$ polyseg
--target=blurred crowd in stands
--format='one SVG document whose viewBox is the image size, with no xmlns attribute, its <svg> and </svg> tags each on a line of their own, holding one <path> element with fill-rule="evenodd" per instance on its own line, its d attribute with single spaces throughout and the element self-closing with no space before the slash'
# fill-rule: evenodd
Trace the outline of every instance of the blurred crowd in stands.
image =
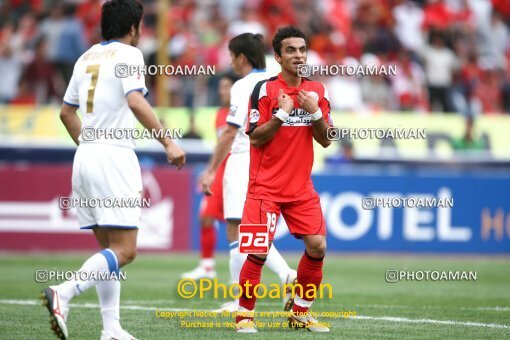
<svg viewBox="0 0 510 340">
<path fill-rule="evenodd" d="M 471 117 L 481 114 L 510 113 L 510 0 L 222 0 L 168 0 L 169 10 L 166 16 L 169 40 L 164 44 L 173 65 L 215 65 L 217 75 L 229 69 L 228 39 L 246 31 L 265 35 L 268 55 L 272 56 L 271 39 L 279 26 L 292 24 L 302 29 L 309 39 L 309 62 L 323 64 L 381 64 L 397 66 L 397 76 L 333 77 L 321 78 L 329 90 L 332 108 L 336 110 L 361 112 L 398 111 L 459 113 Z M 101 41 L 100 30 L 101 0 L 0 0 L 0 103 L 60 103 L 76 59 L 90 46 Z M 190 77 L 170 77 L 167 85 L 171 106 L 187 106 L 192 110 L 200 106 L 217 105 L 217 79 Z M 145 10 L 142 35 L 139 46 L 148 64 L 156 64 L 158 0 L 143 1 Z M 148 86 L 154 87 L 154 79 L 148 79 Z M 155 100 L 153 90 L 151 100 Z"/>
</svg>

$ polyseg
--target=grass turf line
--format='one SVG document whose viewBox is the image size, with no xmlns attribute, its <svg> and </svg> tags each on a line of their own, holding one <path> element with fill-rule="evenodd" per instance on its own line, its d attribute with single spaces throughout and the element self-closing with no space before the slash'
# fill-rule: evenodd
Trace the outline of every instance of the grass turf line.
<svg viewBox="0 0 510 340">
<path fill-rule="evenodd" d="M 510 329 L 467 325 L 467 323 L 510 325 L 510 295 L 508 291 L 510 276 L 508 259 L 494 258 L 413 257 L 379 256 L 347 256 L 328 254 L 325 261 L 323 282 L 333 286 L 333 299 L 318 300 L 314 304 L 312 311 L 355 311 L 359 315 L 368 318 L 348 319 L 320 319 L 332 324 L 332 333 L 321 335 L 328 338 L 406 338 L 411 339 L 510 338 Z M 198 329 L 180 328 L 178 319 L 162 319 L 156 317 L 153 308 L 164 310 L 180 309 L 213 310 L 226 300 L 215 299 L 208 293 L 204 299 L 184 299 L 178 296 L 176 289 L 180 272 L 192 269 L 197 263 L 196 255 L 140 255 L 133 264 L 126 267 L 127 280 L 122 283 L 121 322 L 124 328 L 140 339 L 197 338 L 238 338 L 239 334 L 228 328 Z M 1 254 L 0 259 L 0 274 L 1 300 L 36 300 L 40 290 L 49 285 L 34 282 L 36 269 L 59 270 L 77 270 L 89 254 L 15 255 Z M 51 339 L 53 335 L 50 330 L 48 312 L 40 305 L 16 305 L 0 303 L 0 337 L 12 339 Z M 75 339 L 99 338 L 101 329 L 101 319 L 98 307 L 82 308 L 87 304 L 98 304 L 95 289 L 91 289 L 72 301 L 79 306 L 71 309 L 68 325 L 70 336 Z M 477 270 L 477 282 L 434 282 L 430 281 L 385 283 L 385 273 L 387 269 L 428 270 Z M 266 327 L 269 322 L 282 322 L 284 319 L 258 318 L 267 325 L 256 337 L 262 339 L 278 338 L 285 339 L 310 338 L 318 335 L 302 331 Z M 216 258 L 219 282 L 228 283 L 228 258 L 222 254 Z M 256 311 L 281 311 L 281 300 L 259 300 Z M 277 283 L 277 276 L 264 267 L 263 283 Z M 211 321 L 230 322 L 229 318 L 186 318 L 192 321 Z M 298 254 L 283 254 L 295 269 L 299 260 Z M 452 324 L 441 324 L 407 320 L 445 320 L 459 322 Z M 143 307 L 130 309 L 130 305 Z"/>
</svg>

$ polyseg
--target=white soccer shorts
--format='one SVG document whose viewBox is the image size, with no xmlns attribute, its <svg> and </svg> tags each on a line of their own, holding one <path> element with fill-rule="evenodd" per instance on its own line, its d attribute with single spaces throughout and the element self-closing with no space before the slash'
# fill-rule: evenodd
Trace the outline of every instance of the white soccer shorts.
<svg viewBox="0 0 510 340">
<path fill-rule="evenodd" d="M 233 219 L 241 220 L 248 188 L 249 176 L 249 168 L 250 156 L 249 152 L 244 152 L 242 153 L 235 153 L 231 154 L 227 161 L 225 171 L 223 178 L 223 191 L 224 213 L 224 217 L 226 220 Z"/>
<path fill-rule="evenodd" d="M 78 148 L 74 158 L 72 177 L 73 198 L 79 198 L 81 202 L 76 208 L 78 221 L 81 229 L 92 229 L 96 227 L 106 227 L 128 229 L 137 228 L 140 222 L 141 212 L 141 207 L 134 204 L 128 204 L 123 206 L 107 204 L 113 199 L 131 199 L 135 200 L 140 199 L 143 192 L 140 166 L 135 152 L 130 148 L 104 144 L 81 144 Z M 93 204 L 82 204 L 88 199 L 94 199 Z M 98 200 L 105 200 L 100 204 L 95 204 Z"/>
</svg>

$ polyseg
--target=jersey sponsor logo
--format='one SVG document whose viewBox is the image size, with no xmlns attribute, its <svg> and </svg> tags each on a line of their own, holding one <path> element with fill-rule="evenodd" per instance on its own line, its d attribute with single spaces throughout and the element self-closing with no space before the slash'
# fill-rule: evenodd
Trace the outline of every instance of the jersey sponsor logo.
<svg viewBox="0 0 510 340">
<path fill-rule="evenodd" d="M 246 254 L 267 254 L 269 251 L 269 229 L 268 225 L 260 224 L 240 224 L 239 227 L 238 239 L 239 243 L 239 253 Z"/>
<path fill-rule="evenodd" d="M 237 106 L 235 105 L 231 105 L 229 111 L 228 115 L 231 116 L 235 116 L 235 115 L 237 111 Z"/>
<path fill-rule="evenodd" d="M 260 114 L 258 110 L 254 109 L 253 108 L 250 112 L 249 118 L 249 122 L 252 123 L 256 123 L 258 122 L 260 118 Z"/>
<path fill-rule="evenodd" d="M 287 122 L 282 124 L 282 126 L 293 126 L 297 127 L 302 126 L 311 126 L 312 123 L 310 113 L 309 113 L 305 110 L 301 108 L 294 108 L 290 114 Z M 277 113 L 278 109 L 279 108 L 275 108 L 274 110 L 273 108 L 273 116 Z"/>
</svg>

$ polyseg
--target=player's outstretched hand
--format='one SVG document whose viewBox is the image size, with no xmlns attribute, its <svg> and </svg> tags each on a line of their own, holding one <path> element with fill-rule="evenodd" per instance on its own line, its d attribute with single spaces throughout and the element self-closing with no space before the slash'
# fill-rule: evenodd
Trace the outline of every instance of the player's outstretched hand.
<svg viewBox="0 0 510 340">
<path fill-rule="evenodd" d="M 167 156 L 168 162 L 173 165 L 180 169 L 183 167 L 186 161 L 186 153 L 178 146 L 174 143 L 169 143 L 165 148 L 165 149 Z"/>
<path fill-rule="evenodd" d="M 211 187 L 215 177 L 215 173 L 212 172 L 207 169 L 200 175 L 199 180 L 200 183 L 202 188 L 203 193 L 208 196 L 213 195 L 213 192 L 211 191 Z"/>
<path fill-rule="evenodd" d="M 299 105 L 305 110 L 311 114 L 315 113 L 319 108 L 318 103 L 318 99 L 316 95 L 314 95 L 314 93 L 301 90 L 298 95 L 297 98 Z"/>
<path fill-rule="evenodd" d="M 286 112 L 290 114 L 292 111 L 294 107 L 294 103 L 292 98 L 286 94 L 284 92 L 281 88 L 279 91 L 278 102 L 279 108 L 283 109 Z"/>
</svg>

